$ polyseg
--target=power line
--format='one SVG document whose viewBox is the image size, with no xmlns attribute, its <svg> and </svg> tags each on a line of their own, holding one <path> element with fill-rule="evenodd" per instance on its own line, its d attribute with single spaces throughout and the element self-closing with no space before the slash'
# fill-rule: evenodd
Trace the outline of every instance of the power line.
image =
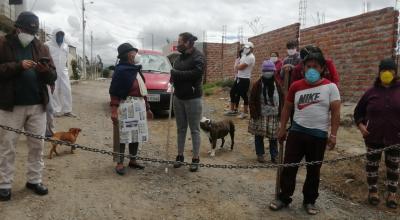
<svg viewBox="0 0 400 220">
<path fill-rule="evenodd" d="M 35 7 L 38 0 L 35 0 L 35 1 L 31 8 L 31 11 L 33 11 L 34 7 Z"/>
</svg>

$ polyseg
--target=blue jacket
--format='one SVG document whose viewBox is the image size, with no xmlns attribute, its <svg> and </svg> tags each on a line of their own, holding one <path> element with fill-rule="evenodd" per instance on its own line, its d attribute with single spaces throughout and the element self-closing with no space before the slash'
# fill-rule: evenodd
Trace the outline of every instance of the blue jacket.
<svg viewBox="0 0 400 220">
<path fill-rule="evenodd" d="M 115 96 L 121 99 L 125 100 L 127 97 L 132 86 L 134 80 L 136 80 L 137 75 L 139 72 L 141 68 L 141 66 L 136 65 L 127 63 L 125 62 L 120 62 L 115 68 L 114 75 L 113 73 L 112 81 L 110 86 L 109 93 L 111 96 Z"/>
</svg>

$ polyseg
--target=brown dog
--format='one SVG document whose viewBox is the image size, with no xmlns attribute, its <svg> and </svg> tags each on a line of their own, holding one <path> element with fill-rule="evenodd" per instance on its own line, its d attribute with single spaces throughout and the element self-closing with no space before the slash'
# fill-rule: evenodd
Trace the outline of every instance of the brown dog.
<svg viewBox="0 0 400 220">
<path fill-rule="evenodd" d="M 65 141 L 73 144 L 75 143 L 78 136 L 81 131 L 81 129 L 79 128 L 70 128 L 68 132 L 58 132 L 53 134 L 52 139 L 56 140 Z M 52 158 L 53 151 L 58 157 L 58 154 L 56 150 L 57 144 L 53 143 L 52 142 L 52 147 L 49 154 L 49 159 L 53 159 Z M 72 146 L 71 149 L 71 154 L 75 153 L 73 152 L 74 148 Z"/>
<path fill-rule="evenodd" d="M 234 139 L 235 127 L 234 123 L 230 120 L 217 121 L 213 121 L 207 118 L 203 117 L 200 122 L 200 127 L 207 135 L 211 144 L 212 144 L 212 148 L 210 152 L 210 156 L 213 157 L 215 156 L 215 150 L 217 142 L 217 139 L 222 139 L 222 143 L 220 147 L 221 148 L 223 148 L 225 141 L 224 137 L 230 134 L 231 140 L 231 150 L 233 150 L 234 144 Z"/>
</svg>

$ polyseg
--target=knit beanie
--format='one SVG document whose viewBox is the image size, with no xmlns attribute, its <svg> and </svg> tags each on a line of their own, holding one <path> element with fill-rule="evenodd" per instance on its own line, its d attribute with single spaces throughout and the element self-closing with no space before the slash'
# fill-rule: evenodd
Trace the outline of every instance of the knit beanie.
<svg viewBox="0 0 400 220">
<path fill-rule="evenodd" d="M 269 60 L 265 60 L 262 64 L 262 72 L 272 72 L 276 70 L 275 64 L 271 61 Z"/>
</svg>

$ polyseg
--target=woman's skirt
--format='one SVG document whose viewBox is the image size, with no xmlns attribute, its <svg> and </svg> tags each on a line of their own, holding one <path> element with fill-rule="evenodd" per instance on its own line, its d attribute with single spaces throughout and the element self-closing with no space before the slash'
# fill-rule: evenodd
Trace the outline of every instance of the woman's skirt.
<svg viewBox="0 0 400 220">
<path fill-rule="evenodd" d="M 279 117 L 276 115 L 272 115 L 270 116 L 260 116 L 260 117 L 256 119 L 250 118 L 248 129 L 248 132 L 254 135 L 261 136 L 272 139 L 277 137 L 277 132 L 279 128 Z"/>
</svg>

